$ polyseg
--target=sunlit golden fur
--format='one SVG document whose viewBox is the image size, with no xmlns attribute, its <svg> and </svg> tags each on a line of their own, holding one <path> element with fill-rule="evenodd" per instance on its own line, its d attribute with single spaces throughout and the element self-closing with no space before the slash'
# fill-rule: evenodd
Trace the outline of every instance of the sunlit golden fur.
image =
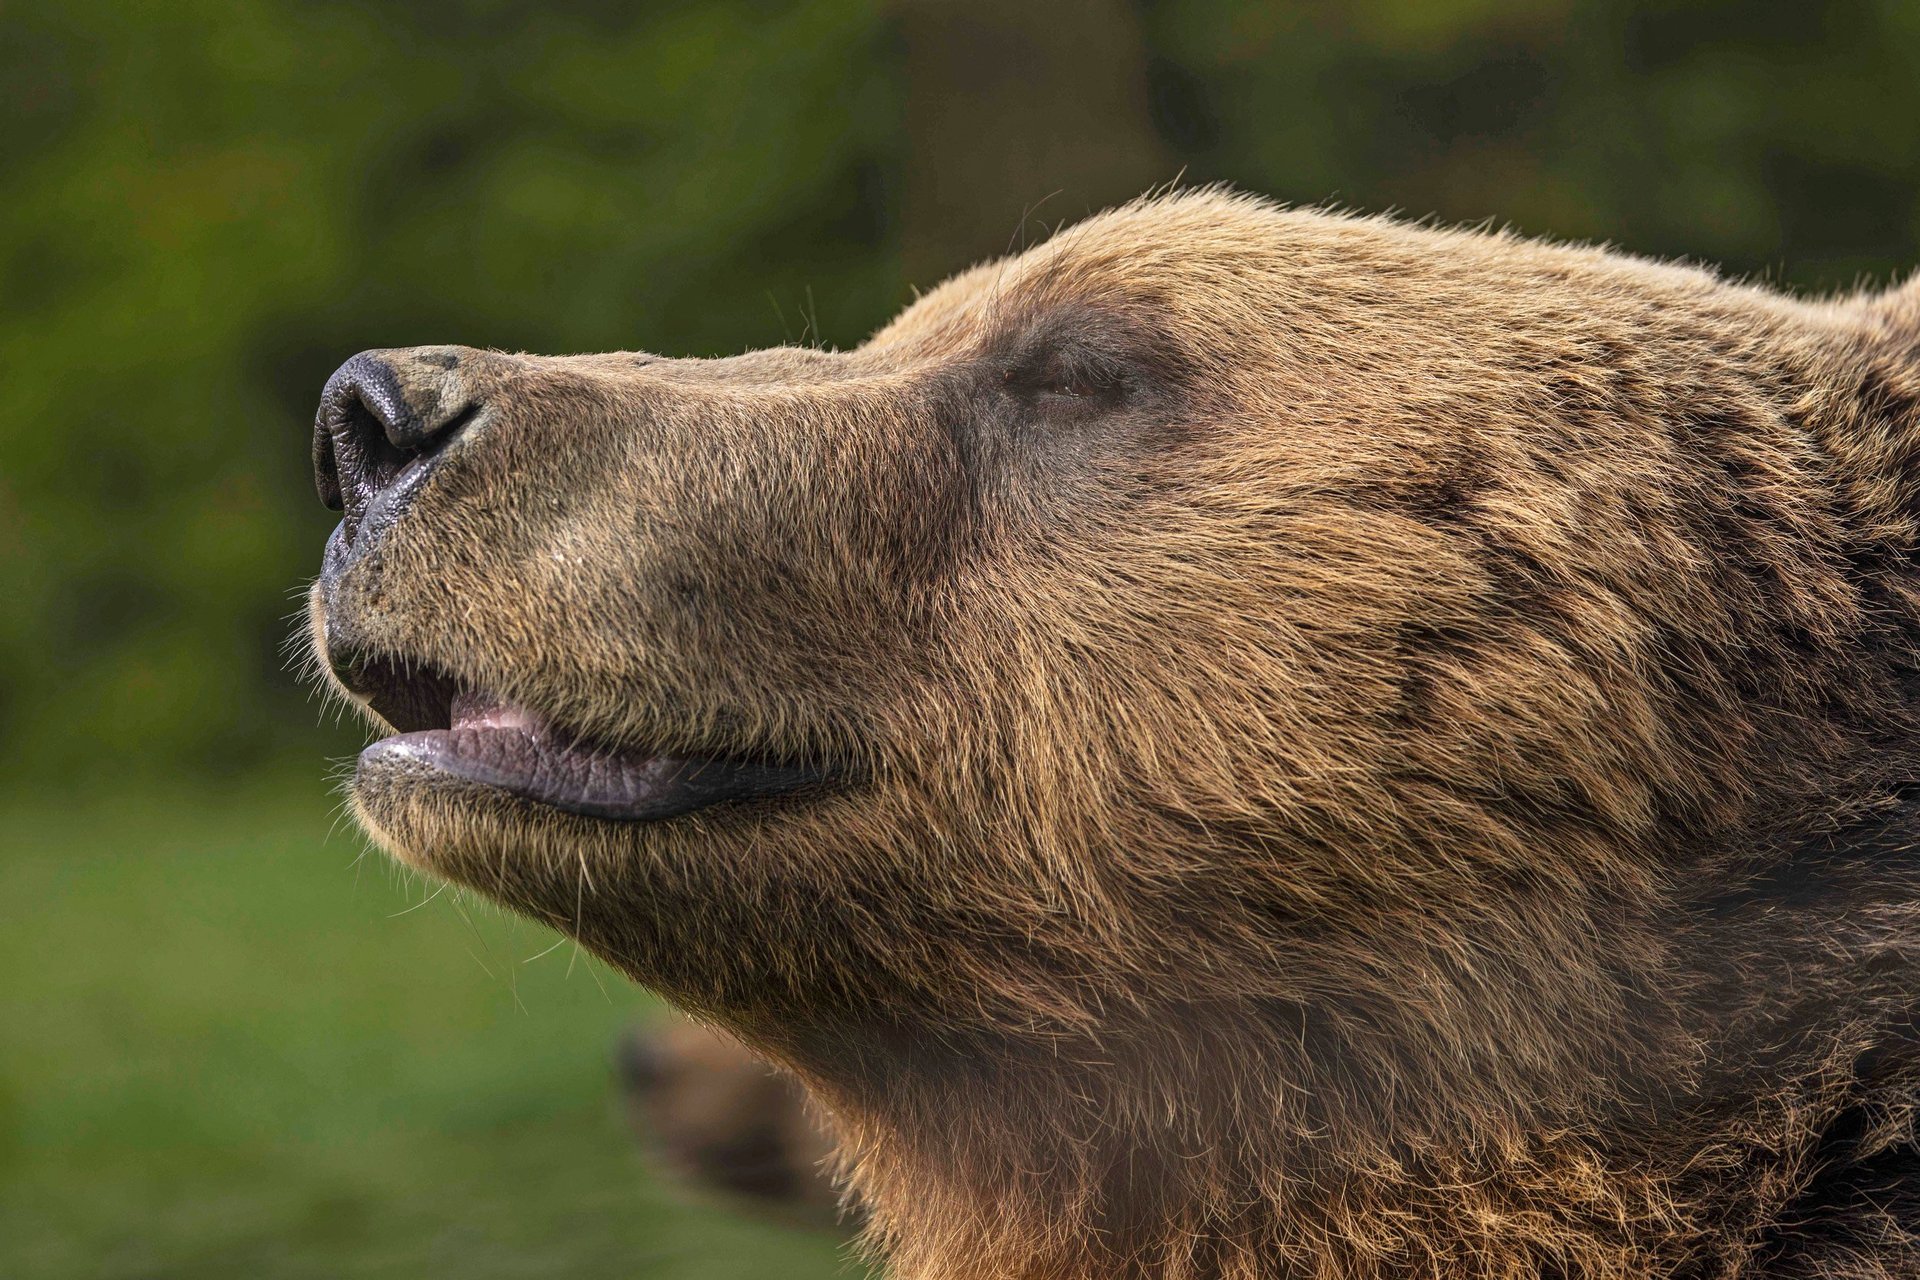
<svg viewBox="0 0 1920 1280">
<path fill-rule="evenodd" d="M 819 793 L 717 807 L 655 825 L 597 822 L 395 768 L 362 769 L 352 799 L 365 828 L 397 857 L 543 919 L 798 1075 L 830 1118 L 875 1248 L 901 1280 L 1879 1278 L 1920 1275 L 1920 1162 L 1911 1133 L 1920 966 L 1913 835 L 1916 491 L 1920 298 L 1908 291 L 1816 302 L 1606 251 L 1304 211 L 1210 191 L 1135 203 L 941 285 L 856 351 L 772 350 L 719 361 L 514 356 L 440 347 L 388 355 L 416 393 L 457 390 L 487 406 L 413 510 L 315 612 L 365 645 L 436 666 L 611 742 L 829 765 L 839 780 Z"/>
</svg>

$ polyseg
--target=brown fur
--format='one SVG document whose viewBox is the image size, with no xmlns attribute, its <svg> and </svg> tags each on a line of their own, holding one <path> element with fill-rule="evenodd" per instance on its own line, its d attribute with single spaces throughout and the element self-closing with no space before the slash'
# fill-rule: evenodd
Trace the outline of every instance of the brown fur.
<svg viewBox="0 0 1920 1280">
<path fill-rule="evenodd" d="M 901 1279 L 1871 1277 L 1920 1275 L 1920 1159 L 1911 1129 L 1919 968 L 1913 809 L 1920 296 L 1906 291 L 1817 303 L 1605 251 L 1301 211 L 1203 192 L 1137 203 L 947 282 L 856 351 L 771 350 L 719 361 L 513 356 L 442 347 L 386 355 L 413 395 L 482 404 L 466 438 L 384 547 L 314 601 L 322 629 L 495 690 L 606 740 L 828 765 L 835 786 L 648 825 L 597 822 L 390 768 L 361 769 L 352 798 L 366 829 L 396 856 L 544 919 L 795 1073 L 829 1115 L 874 1245 Z"/>
</svg>

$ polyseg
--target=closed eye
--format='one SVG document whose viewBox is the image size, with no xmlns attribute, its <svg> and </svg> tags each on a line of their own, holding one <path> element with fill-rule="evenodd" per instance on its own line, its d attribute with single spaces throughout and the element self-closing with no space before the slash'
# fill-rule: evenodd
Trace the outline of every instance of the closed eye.
<svg viewBox="0 0 1920 1280">
<path fill-rule="evenodd" d="M 1008 389 L 1020 394 L 1071 400 L 1118 399 L 1126 388 L 1125 371 L 1117 361 L 1096 352 L 1054 348 L 1038 353 L 1034 357 L 1009 366 L 1004 370 L 1003 380 Z"/>
</svg>

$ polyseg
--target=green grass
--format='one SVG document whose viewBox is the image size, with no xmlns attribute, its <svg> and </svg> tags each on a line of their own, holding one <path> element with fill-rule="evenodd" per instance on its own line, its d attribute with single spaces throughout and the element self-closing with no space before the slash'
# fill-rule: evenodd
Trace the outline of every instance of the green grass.
<svg viewBox="0 0 1920 1280">
<path fill-rule="evenodd" d="M 780 1227 L 699 1202 L 652 1179 L 614 1107 L 606 1062 L 615 1030 L 659 1010 L 634 988 L 534 926 L 403 875 L 334 821 L 319 771 L 312 780 L 226 794 L 115 800 L 102 809 L 15 802 L 0 820 L 0 1277 L 98 1278 L 457 1277 L 643 1277 L 676 1280 L 858 1276 L 835 1237 Z"/>
</svg>

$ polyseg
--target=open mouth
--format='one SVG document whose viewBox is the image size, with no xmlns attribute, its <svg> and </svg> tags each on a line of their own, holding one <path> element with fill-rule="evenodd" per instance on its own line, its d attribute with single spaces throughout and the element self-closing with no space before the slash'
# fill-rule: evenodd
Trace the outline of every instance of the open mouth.
<svg viewBox="0 0 1920 1280">
<path fill-rule="evenodd" d="M 567 812 L 595 818 L 626 821 L 660 821 L 730 800 L 786 794 L 823 782 L 821 772 L 804 766 L 666 753 L 591 742 L 531 712 L 437 672 L 407 670 L 383 658 L 352 663 L 341 671 L 343 683 L 366 698 L 374 711 L 401 732 L 366 747 L 359 759 L 360 774 L 385 766 L 430 771 L 490 787 Z"/>
</svg>

